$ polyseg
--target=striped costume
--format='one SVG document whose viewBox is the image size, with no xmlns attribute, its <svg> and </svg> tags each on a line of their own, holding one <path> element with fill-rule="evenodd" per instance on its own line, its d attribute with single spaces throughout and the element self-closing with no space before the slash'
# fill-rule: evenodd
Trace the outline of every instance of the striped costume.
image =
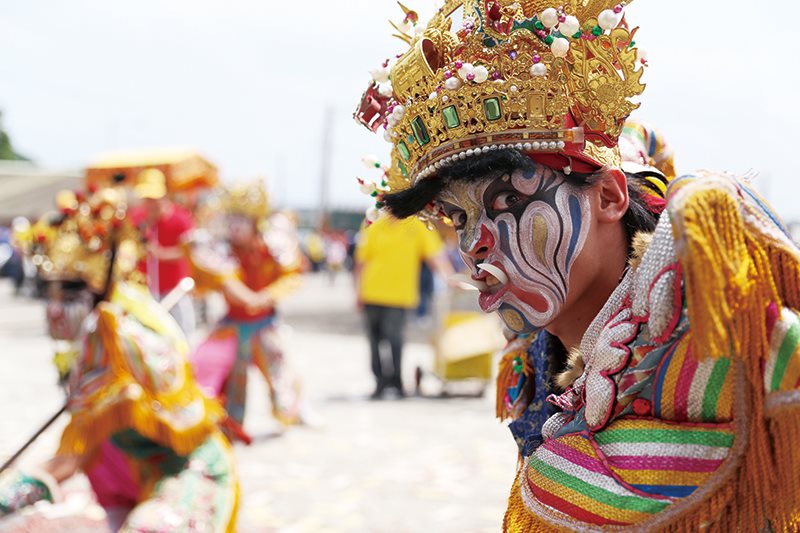
<svg viewBox="0 0 800 533">
<path fill-rule="evenodd" d="M 520 464 L 503 526 L 508 531 L 608 530 L 733 531 L 797 531 L 800 527 L 800 327 L 800 254 L 775 216 L 747 186 L 728 176 L 706 174 L 681 178 L 670 184 L 667 206 L 641 259 L 631 267 L 585 334 L 579 350 L 584 372 L 564 391 L 556 391 L 549 380 L 536 379 L 537 372 L 550 373 L 547 354 L 552 339 L 546 331 L 514 343 L 503 360 L 499 381 L 498 414 L 514 419 L 511 428 L 520 446 Z"/>
</svg>

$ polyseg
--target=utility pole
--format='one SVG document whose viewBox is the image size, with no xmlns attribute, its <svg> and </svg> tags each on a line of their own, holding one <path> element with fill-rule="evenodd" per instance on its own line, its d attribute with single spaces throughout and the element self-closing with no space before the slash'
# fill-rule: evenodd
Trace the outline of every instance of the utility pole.
<svg viewBox="0 0 800 533">
<path fill-rule="evenodd" d="M 330 189 L 330 162 L 331 158 L 333 118 L 334 115 L 333 108 L 330 104 L 325 109 L 323 121 L 321 157 L 320 186 L 319 212 L 318 227 L 320 231 L 327 229 L 329 215 Z"/>
<path fill-rule="evenodd" d="M 286 207 L 287 203 L 289 182 L 290 182 L 289 178 L 286 174 L 286 156 L 282 153 L 277 156 L 276 165 L 276 172 L 273 179 L 274 202 L 272 202 L 275 207 L 280 209 Z"/>
</svg>

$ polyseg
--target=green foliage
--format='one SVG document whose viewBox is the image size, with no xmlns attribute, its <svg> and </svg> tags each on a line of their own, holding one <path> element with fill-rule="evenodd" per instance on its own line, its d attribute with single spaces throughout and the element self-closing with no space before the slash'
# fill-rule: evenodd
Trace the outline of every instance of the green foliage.
<svg viewBox="0 0 800 533">
<path fill-rule="evenodd" d="M 15 160 L 28 161 L 29 159 L 15 152 L 12 146 L 10 139 L 8 135 L 5 131 L 0 130 L 0 160 Z"/>
</svg>

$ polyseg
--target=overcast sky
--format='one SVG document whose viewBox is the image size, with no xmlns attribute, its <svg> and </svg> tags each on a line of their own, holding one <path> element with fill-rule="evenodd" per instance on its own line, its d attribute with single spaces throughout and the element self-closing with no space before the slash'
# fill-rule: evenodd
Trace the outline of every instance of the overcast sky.
<svg viewBox="0 0 800 533">
<path fill-rule="evenodd" d="M 321 132 L 325 107 L 333 108 L 332 204 L 343 206 L 367 206 L 354 183 L 354 175 L 370 175 L 359 160 L 367 152 L 387 158 L 388 144 L 354 123 L 351 115 L 369 79 L 368 71 L 386 57 L 404 50 L 405 45 L 393 37 L 386 19 L 400 19 L 400 9 L 390 0 L 305 1 L 239 0 L 0 0 L 0 107 L 4 112 L 4 123 L 19 151 L 50 167 L 81 168 L 97 153 L 115 149 L 161 146 L 194 146 L 219 166 L 225 180 L 265 175 L 277 201 L 293 206 L 313 206 L 318 202 Z M 647 50 L 650 63 L 644 77 L 648 86 L 636 115 L 658 125 L 675 148 L 679 173 L 701 168 L 760 173 L 756 184 L 786 218 L 800 218 L 800 181 L 792 171 L 800 116 L 798 90 L 797 2 L 782 0 L 760 5 L 740 0 L 705 0 L 681 4 L 652 0 L 636 0 L 626 9 L 630 23 L 642 27 L 635 40 Z M 427 0 L 403 2 L 426 15 L 438 4 Z"/>
</svg>

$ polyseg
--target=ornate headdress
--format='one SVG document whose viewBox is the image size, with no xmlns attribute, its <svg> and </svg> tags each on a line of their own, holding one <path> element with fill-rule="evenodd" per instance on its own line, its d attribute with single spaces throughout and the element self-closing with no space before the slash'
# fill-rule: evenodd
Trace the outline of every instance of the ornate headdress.
<svg viewBox="0 0 800 533">
<path fill-rule="evenodd" d="M 374 132 L 385 126 L 385 139 L 393 144 L 391 164 L 387 172 L 388 189 L 395 191 L 405 189 L 451 162 L 499 148 L 515 148 L 554 168 L 587 172 L 621 163 L 617 142 L 626 118 L 638 105 L 629 100 L 643 92 L 642 73 L 633 40 L 634 31 L 628 31 L 622 15 L 624 4 L 613 0 L 561 0 L 560 4 L 551 0 L 448 0 L 422 31 L 411 32 L 418 15 L 402 6 L 406 19 L 394 28 L 411 47 L 391 64 L 388 60 L 376 72 L 355 114 L 355 118 Z M 451 15 L 463 6 L 463 24 L 453 32 Z"/>
<path fill-rule="evenodd" d="M 46 215 L 46 220 L 35 224 L 32 249 L 32 261 L 43 278 L 51 280 L 82 280 L 93 290 L 99 293 L 107 289 L 108 275 L 111 270 L 115 279 L 121 279 L 134 272 L 140 253 L 140 247 L 136 233 L 126 221 L 126 205 L 118 190 L 108 188 L 99 191 L 88 198 L 81 193 L 62 191 L 55 197 L 59 212 Z M 109 268 L 112 255 L 115 259 L 114 269 Z"/>
<path fill-rule="evenodd" d="M 230 214 L 242 215 L 261 221 L 267 217 L 270 213 L 270 207 L 268 197 L 263 180 L 258 180 L 246 184 L 234 186 L 226 189 L 224 196 L 223 204 L 226 211 Z"/>
</svg>

